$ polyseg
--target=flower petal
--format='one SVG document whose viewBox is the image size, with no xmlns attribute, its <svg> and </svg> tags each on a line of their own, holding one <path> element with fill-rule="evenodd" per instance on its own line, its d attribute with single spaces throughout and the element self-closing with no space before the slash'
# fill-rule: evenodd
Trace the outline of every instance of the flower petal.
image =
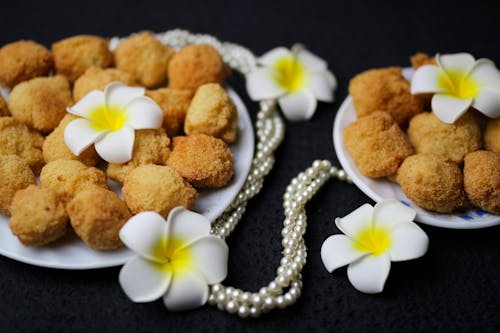
<svg viewBox="0 0 500 333">
<path fill-rule="evenodd" d="M 311 71 L 323 71 L 327 69 L 327 62 L 309 51 L 303 47 L 299 47 L 295 53 L 297 57 L 306 68 Z"/>
<path fill-rule="evenodd" d="M 105 100 L 107 107 L 117 107 L 122 108 L 126 106 L 130 102 L 134 99 L 140 96 L 144 96 L 145 92 L 145 88 L 141 87 L 131 87 L 127 86 L 120 82 L 112 82 L 107 85 L 104 92 Z"/>
<path fill-rule="evenodd" d="M 169 288 L 163 299 L 166 307 L 172 311 L 179 311 L 192 309 L 204 305 L 208 298 L 208 287 L 207 283 L 199 272 L 186 270 L 185 271 L 179 272 L 175 271 Z"/>
<path fill-rule="evenodd" d="M 186 209 L 185 207 L 179 206 L 171 210 L 167 219 L 167 223 L 169 226 L 169 239 L 182 239 L 184 244 L 176 244 L 181 245 L 180 249 L 199 239 L 210 235 L 210 229 L 211 225 L 209 220 L 204 216 Z"/>
<path fill-rule="evenodd" d="M 337 218 L 335 221 L 336 226 L 345 234 L 352 238 L 359 234 L 365 228 L 372 225 L 372 221 L 373 207 L 368 204 L 364 204 L 346 216 L 342 218 Z"/>
<path fill-rule="evenodd" d="M 478 82 L 481 87 L 488 86 L 496 86 L 496 87 L 500 86 L 500 73 L 493 62 L 488 59 L 479 59 L 475 64 L 469 74 L 469 78 L 474 82 Z"/>
<path fill-rule="evenodd" d="M 127 122 L 132 128 L 136 130 L 145 129 L 155 129 L 161 127 L 163 119 L 163 112 L 159 105 L 157 104 L 151 99 L 145 96 L 140 96 L 135 98 L 126 105 L 125 109 L 127 113 Z"/>
<path fill-rule="evenodd" d="M 472 104 L 473 98 L 459 98 L 452 95 L 444 94 L 437 94 L 432 97 L 431 105 L 433 111 L 438 118 L 442 121 L 446 123 L 452 124 L 466 112 Z"/>
<path fill-rule="evenodd" d="M 326 102 L 333 102 L 333 92 L 336 87 L 336 82 L 335 78 L 331 72 L 327 71 L 320 72 L 310 73 L 308 77 L 309 86 L 313 94 L 318 100 Z"/>
<path fill-rule="evenodd" d="M 479 92 L 472 105 L 476 109 L 482 113 L 491 118 L 496 118 L 500 117 L 500 86 L 498 87 L 490 87 L 482 88 Z"/>
<path fill-rule="evenodd" d="M 430 65 L 425 65 L 418 68 L 414 74 L 411 81 L 411 94 L 434 93 L 443 93 L 448 92 L 448 89 L 440 83 L 440 77 L 445 75 L 442 71 L 438 66 Z"/>
<path fill-rule="evenodd" d="M 427 250 L 429 241 L 428 237 L 424 231 L 414 223 L 410 222 L 399 225 L 391 234 L 391 245 L 389 250 L 391 261 L 401 261 L 414 259 L 423 256 Z"/>
<path fill-rule="evenodd" d="M 170 265 L 167 264 L 161 269 L 158 264 L 145 260 L 138 256 L 136 256 L 129 260 L 122 268 L 119 274 L 119 282 L 123 290 L 132 301 L 137 302 L 149 302 L 158 299 L 165 294 L 169 286 L 172 276 L 171 269 L 164 269 Z"/>
<path fill-rule="evenodd" d="M 90 113 L 95 109 L 104 105 L 105 101 L 104 92 L 97 90 L 93 90 L 86 95 L 75 104 L 72 106 L 67 108 L 67 112 L 81 117 L 88 118 Z"/>
<path fill-rule="evenodd" d="M 100 140 L 95 143 L 95 148 L 100 157 L 110 163 L 124 163 L 128 161 L 132 158 L 132 153 L 134 144 L 135 136 L 134 130 L 126 125 L 119 130 L 113 132 L 109 132 Z"/>
<path fill-rule="evenodd" d="M 366 251 L 360 251 L 356 249 L 352 240 L 347 236 L 340 234 L 333 235 L 326 239 L 322 245 L 321 250 L 321 258 L 324 265 L 328 272 L 332 272 L 336 269 L 351 263 L 359 259 L 369 253 Z"/>
<path fill-rule="evenodd" d="M 66 126 L 64 133 L 64 139 L 66 144 L 72 153 L 77 156 L 87 148 L 97 141 L 101 139 L 106 133 L 106 131 L 98 131 L 93 128 L 88 120 L 83 118 L 79 118 L 72 121 Z"/>
<path fill-rule="evenodd" d="M 397 200 L 391 199 L 387 199 L 389 200 L 384 200 L 378 203 L 374 206 L 373 215 L 372 219 L 374 224 L 378 227 L 391 230 L 397 227 L 401 224 L 407 222 L 411 222 L 415 219 L 416 211 Z"/>
<path fill-rule="evenodd" d="M 317 104 L 316 98 L 314 96 L 310 91 L 306 90 L 296 92 L 292 93 L 279 98 L 278 102 L 283 113 L 288 120 L 293 121 L 301 121 L 310 119 L 313 115 L 315 111 Z"/>
<path fill-rule="evenodd" d="M 258 63 L 259 63 L 268 67 L 274 67 L 274 66 L 276 62 L 284 57 L 293 57 L 293 53 L 288 49 L 284 47 L 278 47 L 269 51 L 263 55 L 259 58 L 258 59 Z"/>
<path fill-rule="evenodd" d="M 356 289 L 364 293 L 372 294 L 381 292 L 383 289 L 389 273 L 391 265 L 389 254 L 385 253 L 377 256 L 372 255 L 366 256 L 352 263 L 348 266 L 347 273 L 350 282 Z"/>
<path fill-rule="evenodd" d="M 436 57 L 436 61 L 439 65 L 447 74 L 456 73 L 454 78 L 458 82 L 470 72 L 476 62 L 474 57 L 468 53 L 457 53 L 455 54 L 447 54 L 443 55 L 437 54 Z"/>
<path fill-rule="evenodd" d="M 284 94 L 285 90 L 280 87 L 278 83 L 274 80 L 273 75 L 274 71 L 269 68 L 258 68 L 246 76 L 246 85 L 248 93 L 251 99 L 255 101 L 258 100 L 276 98 Z"/>
</svg>

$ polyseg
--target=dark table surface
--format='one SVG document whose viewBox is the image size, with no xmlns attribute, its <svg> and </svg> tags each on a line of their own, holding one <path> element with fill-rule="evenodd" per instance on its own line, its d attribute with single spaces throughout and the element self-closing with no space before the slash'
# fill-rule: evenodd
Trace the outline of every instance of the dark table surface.
<svg viewBox="0 0 500 333">
<path fill-rule="evenodd" d="M 164 1 L 155 3 L 107 1 L 67 1 L 65 5 L 38 2 L 14 1 L 0 3 L 0 45 L 23 38 L 33 39 L 47 45 L 66 36 L 83 33 L 107 36 L 125 35 L 145 29 L 159 32 L 179 27 L 193 31 L 213 34 L 223 40 L 243 44 L 258 54 L 280 45 L 288 46 L 299 41 L 328 61 L 339 82 L 335 104 L 320 104 L 312 121 L 297 124 L 287 123 L 285 140 L 277 152 L 275 168 L 267 178 L 262 193 L 252 200 L 242 221 L 228 241 L 230 250 L 228 283 L 241 288 L 253 290 L 273 280 L 280 259 L 281 241 L 280 233 L 283 216 L 281 197 L 290 179 L 317 159 L 328 159 L 338 165 L 332 142 L 332 123 L 341 101 L 346 97 L 348 80 L 357 73 L 369 68 L 393 65 L 408 66 L 408 56 L 417 51 L 448 53 L 467 50 L 477 57 L 488 57 L 500 64 L 500 25 L 498 19 L 500 2 L 425 2 L 325 1 L 321 2 L 269 1 L 264 2 Z M 118 268 L 83 271 L 69 271 L 40 268 L 0 257 L 0 331 L 214 331 L 397 331 L 500 331 L 500 227 L 480 230 L 447 230 L 421 225 L 431 238 L 427 256 L 417 260 L 394 264 L 384 292 L 378 296 L 358 293 L 349 283 L 344 269 L 329 275 L 321 263 L 319 251 L 324 239 L 337 231 L 333 223 L 335 216 L 342 216 L 366 202 L 373 202 L 353 185 L 330 181 L 307 206 L 308 222 L 306 241 L 309 250 L 308 262 L 303 271 L 303 295 L 295 305 L 284 310 L 277 310 L 258 319 L 243 320 L 208 306 L 186 313 L 168 313 L 161 301 L 145 304 L 134 304 L 124 295 L 117 281 Z M 246 94 L 240 77 L 233 82 L 240 94 Z M 251 110 L 256 110 L 256 104 L 245 99 Z"/>
</svg>

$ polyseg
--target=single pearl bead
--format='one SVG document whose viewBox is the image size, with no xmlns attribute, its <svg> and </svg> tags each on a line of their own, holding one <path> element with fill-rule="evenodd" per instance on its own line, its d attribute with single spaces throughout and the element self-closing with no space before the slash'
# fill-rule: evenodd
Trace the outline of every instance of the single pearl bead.
<svg viewBox="0 0 500 333">
<path fill-rule="evenodd" d="M 233 301 L 229 301 L 226 306 L 226 310 L 230 313 L 233 314 L 237 312 L 238 310 L 238 305 L 237 303 Z"/>
<path fill-rule="evenodd" d="M 261 312 L 260 309 L 259 309 L 255 307 L 251 307 L 250 310 L 250 315 L 255 318 L 260 316 Z"/>
<path fill-rule="evenodd" d="M 243 305 L 239 307 L 238 311 L 238 315 L 243 318 L 245 318 L 249 316 L 250 314 L 250 310 L 247 306 Z"/>
</svg>

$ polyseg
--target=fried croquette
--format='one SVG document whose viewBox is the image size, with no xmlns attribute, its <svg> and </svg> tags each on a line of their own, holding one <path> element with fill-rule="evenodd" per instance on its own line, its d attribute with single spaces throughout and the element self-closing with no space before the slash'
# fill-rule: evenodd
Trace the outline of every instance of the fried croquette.
<svg viewBox="0 0 500 333">
<path fill-rule="evenodd" d="M 39 173 L 44 164 L 44 161 L 42 153 L 42 146 L 44 142 L 44 137 L 37 132 L 29 129 L 26 125 L 22 124 L 12 117 L 0 117 L 0 155 L 17 155 L 25 161 L 35 174 Z"/>
<path fill-rule="evenodd" d="M 1 193 L 0 198 L 0 212 L 4 214 L 8 214 L 10 209 L 13 198 L 16 192 L 32 184 L 35 184 L 35 176 L 30 168 L 23 159 L 15 155 L 0 155 L 0 189 Z"/>
<path fill-rule="evenodd" d="M 224 63 L 222 58 L 218 52 L 213 46 L 206 44 L 200 44 L 196 45 L 192 44 L 183 48 L 173 56 L 168 68 L 169 87 L 179 89 L 196 89 L 204 84 L 211 83 L 221 83 L 230 75 L 230 71 Z"/>
<path fill-rule="evenodd" d="M 414 153 L 413 148 L 407 140 L 405 135 L 401 130 L 397 124 L 388 113 L 379 111 L 358 119 L 344 129 L 344 144 L 349 152 L 361 173 L 368 177 L 389 177 L 395 174 L 398 168 L 405 158 Z"/>
<path fill-rule="evenodd" d="M 469 152 L 477 150 L 481 147 L 481 135 L 480 128 L 473 115 L 466 113 L 453 124 L 449 124 L 442 122 L 433 112 L 426 112 L 418 115 L 411 119 L 407 132 L 410 141 L 414 147 L 417 153 L 427 153 L 440 155 L 447 160 L 457 163 L 461 163 L 465 155 Z"/>
<path fill-rule="evenodd" d="M 155 211 L 166 218 L 171 209 L 177 206 L 183 206 L 188 209 L 192 209 L 198 194 L 194 188 L 173 169 L 167 166 L 160 166 L 151 164 L 138 167 L 131 171 L 125 178 L 122 190 L 125 201 L 130 210 L 134 214 L 143 211 Z"/>
<path fill-rule="evenodd" d="M 10 113 L 8 109 L 7 104 L 4 99 L 0 92 L 0 117 L 9 116 L 10 116 Z"/>
<path fill-rule="evenodd" d="M 58 75 L 53 77 L 42 77 L 23 82 L 15 86 L 10 95 L 8 101 L 9 110 L 14 118 L 34 129 L 44 132 L 49 132 L 56 128 L 66 113 L 66 108 L 73 103 L 69 83 L 64 76 Z"/>
<path fill-rule="evenodd" d="M 495 119 L 490 119 L 487 121 L 486 128 L 484 134 L 484 141 L 485 149 L 496 153 L 500 155 L 500 117 Z"/>
<path fill-rule="evenodd" d="M 462 207 L 464 203 L 465 199 L 463 188 L 463 178 L 462 173 L 458 166 L 454 163 L 447 161 L 438 155 L 426 154 L 418 154 L 407 157 L 398 170 L 397 176 L 397 180 L 406 196 L 419 206 L 427 210 L 443 213 L 450 213 Z"/>
<path fill-rule="evenodd" d="M 192 185 L 197 188 L 216 188 L 225 186 L 230 180 L 233 174 L 233 156 L 229 148 L 224 141 L 204 134 L 193 134 L 193 135 L 182 137 L 175 137 L 173 140 L 173 147 L 167 165 L 175 170 Z"/>
<path fill-rule="evenodd" d="M 489 151 L 476 151 L 466 155 L 464 161 L 464 183 L 467 196 L 472 203 L 484 210 L 496 214 L 500 214 L 500 154 Z"/>
<path fill-rule="evenodd" d="M 368 70 L 357 75 L 350 81 L 349 88 L 349 92 L 352 97 L 357 116 L 360 117 L 370 114 L 376 111 L 385 111 L 391 115 L 401 128 L 405 128 L 409 120 L 415 115 L 423 111 L 423 101 L 416 96 L 413 96 L 410 91 L 410 83 L 404 78 L 400 67 L 391 67 L 387 68 Z"/>
<path fill-rule="evenodd" d="M 120 199 L 116 193 L 97 186 L 94 186 L 80 192 L 71 200 L 67 206 L 67 210 L 69 215 L 72 227 L 80 238 L 91 248 L 97 250 L 110 250 L 118 248 L 123 245 L 119 237 L 119 230 L 131 216 L 129 210 L 124 202 Z"/>
<path fill-rule="evenodd" d="M 81 76 L 75 81 L 73 89 L 73 97 L 76 103 L 92 90 L 104 90 L 107 84 L 117 81 L 122 83 L 128 86 L 132 86 L 136 85 L 136 81 L 133 75 L 127 72 L 114 68 L 103 69 L 98 67 L 91 67 Z"/>
<path fill-rule="evenodd" d="M 164 129 L 160 128 L 155 130 L 142 130 L 136 131 L 136 134 L 133 151 L 131 160 L 123 164 L 109 164 L 107 168 L 107 175 L 112 179 L 121 183 L 123 182 L 127 174 L 138 166 L 149 164 L 166 165 L 170 152 L 170 139 L 166 134 Z"/>
<path fill-rule="evenodd" d="M 221 85 L 214 83 L 210 83 L 202 86 L 197 90 L 189 107 L 186 116 L 184 128 L 185 133 L 189 135 L 197 133 L 202 133 L 222 139 L 227 143 L 233 143 L 236 139 L 238 113 L 235 105 Z"/>
<path fill-rule="evenodd" d="M 0 50 L 0 84 L 10 87 L 12 87 L 23 81 L 31 79 L 36 77 L 48 75 L 53 67 L 53 57 L 49 50 L 43 46 L 33 41 L 25 40 L 14 42 L 3 46 Z"/>
<path fill-rule="evenodd" d="M 434 56 L 430 56 L 427 54 L 422 52 L 418 52 L 410 57 L 410 59 L 412 66 L 415 70 L 424 65 L 436 65 L 436 60 Z"/>
<path fill-rule="evenodd" d="M 194 94 L 193 90 L 166 88 L 162 88 L 155 90 L 147 90 L 146 95 L 151 98 L 162 108 L 163 114 L 163 123 L 162 125 L 165 129 L 168 136 L 172 137 L 180 133 L 184 127 L 184 123 L 188 109 Z"/>
<path fill-rule="evenodd" d="M 132 73 L 138 80 L 140 84 L 148 88 L 155 87 L 165 82 L 167 78 L 167 70 L 169 62 L 174 52 L 172 48 L 163 44 L 149 32 L 143 32 L 136 35 L 131 36 L 116 47 L 115 54 L 115 60 L 117 68 Z"/>
<path fill-rule="evenodd" d="M 17 192 L 14 197 L 11 207 L 11 212 L 12 216 L 9 222 L 10 229 L 25 246 L 41 246 L 52 242 L 64 236 L 67 230 L 68 220 L 68 215 L 59 195 L 54 191 L 48 188 L 42 188 L 35 185 L 31 185 L 26 188 Z"/>
</svg>

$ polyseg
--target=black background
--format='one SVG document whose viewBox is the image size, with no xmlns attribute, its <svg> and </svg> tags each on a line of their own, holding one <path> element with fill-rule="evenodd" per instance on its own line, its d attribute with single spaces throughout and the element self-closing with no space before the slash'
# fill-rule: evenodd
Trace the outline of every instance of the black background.
<svg viewBox="0 0 500 333">
<path fill-rule="evenodd" d="M 159 32 L 179 27 L 193 31 L 213 34 L 222 40 L 243 44 L 258 54 L 280 45 L 287 46 L 299 41 L 328 61 L 339 82 L 335 104 L 320 104 L 314 117 L 309 123 L 287 124 L 285 140 L 277 152 L 275 168 L 266 180 L 264 190 L 250 204 L 243 220 L 228 241 L 230 251 L 228 283 L 244 289 L 255 290 L 273 279 L 280 260 L 282 211 L 281 197 L 290 179 L 317 159 L 328 159 L 338 166 L 332 143 L 332 124 L 336 110 L 346 95 L 348 81 L 353 75 L 368 68 L 395 65 L 408 66 L 408 56 L 419 50 L 433 53 L 468 51 L 477 57 L 488 57 L 500 64 L 500 39 L 499 2 L 441 2 L 311 1 L 251 1 L 241 2 L 189 1 L 133 2 L 104 0 L 99 2 L 67 1 L 64 5 L 42 1 L 31 3 L 24 1 L 1 2 L 0 7 L 0 45 L 23 38 L 33 39 L 47 45 L 64 37 L 82 33 L 110 36 L 124 36 L 143 29 Z M 308 222 L 306 241 L 309 250 L 308 262 L 303 271 L 304 281 L 303 295 L 295 305 L 284 310 L 277 310 L 258 319 L 242 319 L 208 306 L 187 313 L 168 313 L 160 301 L 146 304 L 135 304 L 128 300 L 117 283 L 118 268 L 84 271 L 67 271 L 39 268 L 0 257 L 0 331 L 180 331 L 364 331 L 500 331 L 500 227 L 478 230 L 446 230 L 423 225 L 431 240 L 427 256 L 414 261 L 393 264 L 384 293 L 375 296 L 358 293 L 348 282 L 345 269 L 329 275 L 321 263 L 319 249 L 324 239 L 337 231 L 333 223 L 334 217 L 345 215 L 365 202 L 373 202 L 354 186 L 330 181 L 307 206 Z M 241 95 L 245 93 L 241 78 L 232 81 Z M 255 119 L 256 104 L 246 100 Z"/>
</svg>

